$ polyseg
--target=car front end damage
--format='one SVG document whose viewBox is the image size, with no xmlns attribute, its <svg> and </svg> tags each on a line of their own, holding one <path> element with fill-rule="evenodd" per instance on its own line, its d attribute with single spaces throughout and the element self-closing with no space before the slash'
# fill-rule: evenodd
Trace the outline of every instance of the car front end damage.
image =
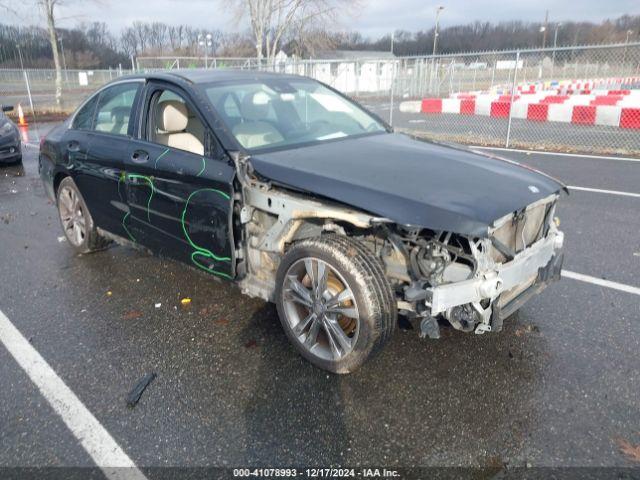
<svg viewBox="0 0 640 480">
<path fill-rule="evenodd" d="M 399 312 L 420 320 L 421 336 L 439 337 L 438 316 L 448 320 L 454 328 L 479 334 L 501 330 L 504 319 L 510 316 L 534 295 L 540 292 L 550 283 L 559 279 L 563 261 L 564 234 L 558 230 L 554 214 L 558 195 L 554 194 L 538 201 L 517 212 L 510 213 L 494 222 L 483 239 L 443 232 L 433 232 L 402 227 L 387 233 L 392 249 L 387 248 L 379 252 L 386 265 L 389 277 L 396 285 Z"/>
<path fill-rule="evenodd" d="M 313 198 L 258 180 L 254 175 L 241 174 L 243 202 L 239 217 L 244 227 L 244 248 L 237 253 L 240 285 L 244 293 L 272 301 L 276 290 L 275 275 L 280 261 L 289 246 L 298 241 L 330 233 L 352 237 L 365 246 L 383 265 L 387 280 L 395 293 L 398 313 L 419 322 L 422 337 L 439 338 L 439 320 L 445 319 L 456 329 L 479 334 L 500 331 L 504 320 L 550 283 L 559 279 L 563 260 L 562 251 L 564 236 L 558 229 L 555 214 L 559 191 L 540 199 L 519 210 L 503 216 L 489 225 L 484 236 L 475 236 L 397 224 L 388 218 L 376 216 L 322 199 Z M 239 162 L 238 171 L 244 173 L 247 167 Z"/>
</svg>

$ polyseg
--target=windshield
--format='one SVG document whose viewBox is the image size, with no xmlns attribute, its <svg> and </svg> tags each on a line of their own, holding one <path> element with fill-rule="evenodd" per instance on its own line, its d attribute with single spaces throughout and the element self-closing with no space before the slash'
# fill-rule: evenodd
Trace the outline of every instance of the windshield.
<svg viewBox="0 0 640 480">
<path fill-rule="evenodd" d="M 384 125 L 354 103 L 315 81 L 303 79 L 274 78 L 262 81 L 253 80 L 245 83 L 216 84 L 205 88 L 206 93 L 213 106 L 239 143 L 248 150 L 258 150 L 299 145 L 386 131 Z"/>
</svg>

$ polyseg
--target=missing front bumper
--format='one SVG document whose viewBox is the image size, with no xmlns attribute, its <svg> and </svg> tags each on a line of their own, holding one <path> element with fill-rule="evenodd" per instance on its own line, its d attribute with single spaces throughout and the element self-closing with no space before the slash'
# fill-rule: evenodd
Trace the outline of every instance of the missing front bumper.
<svg viewBox="0 0 640 480">
<path fill-rule="evenodd" d="M 507 303 L 502 306 L 499 300 L 493 303 L 491 321 L 492 332 L 499 332 L 502 328 L 503 320 L 509 317 L 534 296 L 540 293 L 551 283 L 560 280 L 562 267 L 564 258 L 564 254 L 560 253 L 553 257 L 545 267 L 540 268 L 535 282 L 525 290 Z"/>
<path fill-rule="evenodd" d="M 499 308 L 499 318 L 505 318 L 516 310 L 533 295 L 541 291 L 549 283 L 559 277 L 562 264 L 562 257 L 563 233 L 558 231 L 553 231 L 545 238 L 520 253 L 511 261 L 502 265 L 475 278 L 455 283 L 440 285 L 427 290 L 427 305 L 430 309 L 432 316 L 444 313 L 456 306 L 481 302 L 488 299 Z M 505 301 L 499 302 L 500 295 L 504 295 Z"/>
</svg>

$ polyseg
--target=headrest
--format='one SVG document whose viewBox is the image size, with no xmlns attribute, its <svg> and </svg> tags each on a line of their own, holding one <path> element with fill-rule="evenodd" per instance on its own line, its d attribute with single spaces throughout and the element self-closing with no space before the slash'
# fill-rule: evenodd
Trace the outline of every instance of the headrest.
<svg viewBox="0 0 640 480">
<path fill-rule="evenodd" d="M 241 109 L 241 113 L 245 120 L 258 121 L 266 119 L 269 113 L 270 99 L 268 95 L 264 92 L 259 91 L 252 93 L 247 93 L 242 100 Z"/>
<path fill-rule="evenodd" d="M 175 133 L 183 131 L 186 129 L 188 122 L 188 116 L 187 109 L 184 103 L 176 100 L 166 100 L 158 103 L 157 128 L 168 133 Z"/>
</svg>

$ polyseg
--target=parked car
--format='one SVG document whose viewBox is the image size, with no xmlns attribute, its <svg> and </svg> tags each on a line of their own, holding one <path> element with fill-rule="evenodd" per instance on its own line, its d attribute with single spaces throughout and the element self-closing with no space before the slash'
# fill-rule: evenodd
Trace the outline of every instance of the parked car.
<svg viewBox="0 0 640 480">
<path fill-rule="evenodd" d="M 252 72 L 187 70 L 125 77 L 104 86 L 41 143 L 39 169 L 49 196 L 56 201 L 65 235 L 72 246 L 84 253 L 102 249 L 111 241 L 139 245 L 160 255 L 175 258 L 213 275 L 236 282 L 245 294 L 275 302 L 284 331 L 295 348 L 316 366 L 339 374 L 353 371 L 392 337 L 399 313 L 415 321 L 422 335 L 437 338 L 442 320 L 456 329 L 478 333 L 500 330 L 504 319 L 561 274 L 563 235 L 557 228 L 554 215 L 563 184 L 543 174 L 507 161 L 394 133 L 381 119 L 329 87 L 305 77 Z"/>
<path fill-rule="evenodd" d="M 17 127 L 5 114 L 5 112 L 13 111 L 13 106 L 6 105 L 2 105 L 0 113 L 0 164 L 13 163 L 18 163 L 22 161 L 21 141 L 19 131 Z"/>
</svg>

